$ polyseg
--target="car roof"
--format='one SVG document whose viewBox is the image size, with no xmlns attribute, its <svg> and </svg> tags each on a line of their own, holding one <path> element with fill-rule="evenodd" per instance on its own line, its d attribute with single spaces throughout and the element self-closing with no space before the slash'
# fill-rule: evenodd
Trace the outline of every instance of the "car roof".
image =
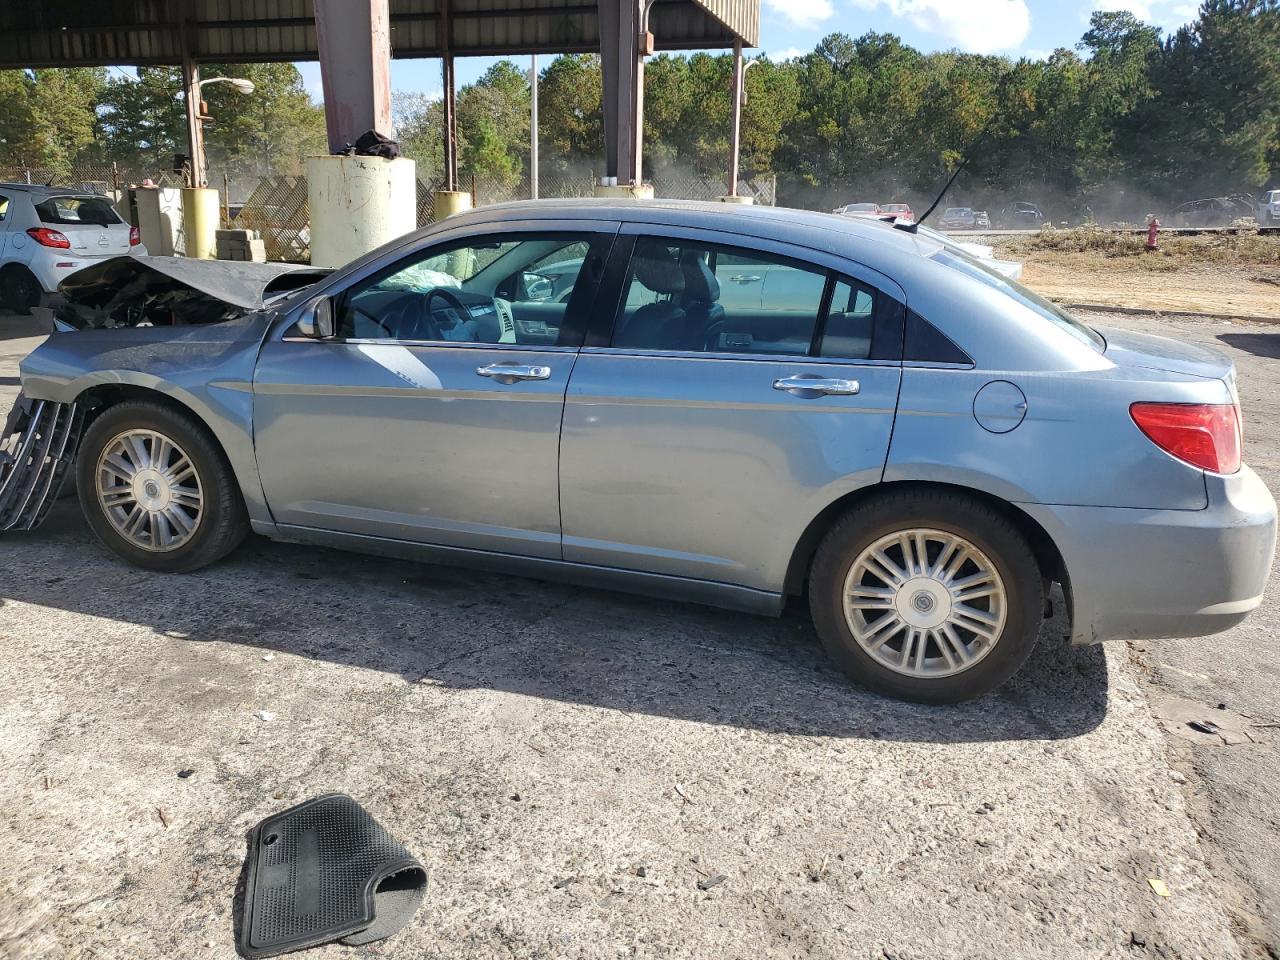
<svg viewBox="0 0 1280 960">
<path fill-rule="evenodd" d="M 729 204 L 713 201 L 655 200 L 616 200 L 604 198 L 526 200 L 485 206 L 448 218 L 443 224 L 461 226 L 508 220 L 517 215 L 531 219 L 598 220 L 715 230 L 761 240 L 775 240 L 824 250 L 872 247 L 886 256 L 930 256 L 939 250 L 939 244 L 876 219 L 847 217 L 837 214 L 770 206 Z M 879 270 L 877 263 L 862 260 L 869 266 Z"/>
<path fill-rule="evenodd" d="M 26 192 L 34 195 L 51 196 L 64 196 L 68 195 L 106 198 L 92 190 L 82 187 L 39 184 L 29 184 L 22 182 L 0 182 L 0 189 L 18 192 Z"/>
</svg>

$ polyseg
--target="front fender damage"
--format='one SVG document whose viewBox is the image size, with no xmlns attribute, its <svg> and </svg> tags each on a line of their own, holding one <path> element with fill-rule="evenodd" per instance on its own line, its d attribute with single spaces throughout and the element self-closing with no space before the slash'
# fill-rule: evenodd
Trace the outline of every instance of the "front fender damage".
<svg viewBox="0 0 1280 960">
<path fill-rule="evenodd" d="M 78 404 L 64 404 L 29 398 L 20 393 L 0 435 L 0 531 L 28 531 L 37 527 L 44 519 L 63 486 L 78 446 L 84 423 L 83 411 Z"/>
</svg>

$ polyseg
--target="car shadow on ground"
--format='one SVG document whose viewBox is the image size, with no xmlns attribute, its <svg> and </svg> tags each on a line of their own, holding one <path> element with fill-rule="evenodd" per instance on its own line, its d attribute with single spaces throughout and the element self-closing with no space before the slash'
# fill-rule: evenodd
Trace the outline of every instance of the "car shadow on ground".
<svg viewBox="0 0 1280 960">
<path fill-rule="evenodd" d="M 1108 690 L 1107 664 L 1101 647 L 1072 647 L 1067 641 L 1060 594 L 1035 650 L 1021 672 L 997 693 L 958 706 L 928 707 L 878 697 L 850 683 L 825 656 L 802 603 L 792 603 L 779 619 L 461 569 L 391 560 L 251 538 L 230 557 L 214 567 L 181 577 L 155 574 L 129 567 L 91 539 L 74 499 L 63 499 L 39 531 L 5 537 L 0 559 L 0 604 L 13 600 L 151 627 L 155 632 L 194 643 L 221 642 L 400 675 L 405 681 L 465 689 L 489 689 L 613 710 L 793 735 L 948 743 L 1069 738 L 1090 732 L 1105 719 Z"/>
<path fill-rule="evenodd" d="M 1217 339 L 1230 346 L 1240 350 L 1248 352 L 1260 357 L 1271 358 L 1280 358 L 1280 333 L 1224 333 L 1217 335 Z"/>
</svg>

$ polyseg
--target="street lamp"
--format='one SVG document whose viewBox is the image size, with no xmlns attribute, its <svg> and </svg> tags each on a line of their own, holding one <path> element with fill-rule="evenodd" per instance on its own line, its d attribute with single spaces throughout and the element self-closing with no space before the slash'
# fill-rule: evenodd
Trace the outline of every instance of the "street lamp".
<svg viewBox="0 0 1280 960">
<path fill-rule="evenodd" d="M 199 81 L 196 86 L 198 90 L 209 84 L 224 82 L 232 84 L 237 91 L 243 94 L 252 94 L 255 90 L 255 86 L 253 82 L 247 78 L 231 77 L 215 77 Z"/>
<path fill-rule="evenodd" d="M 193 64 L 190 69 L 189 79 L 194 81 L 187 84 L 186 97 L 187 101 L 186 110 L 189 130 L 190 168 L 191 186 L 196 187 L 204 186 L 205 180 L 205 161 L 203 132 L 202 125 L 207 118 L 204 113 L 201 91 L 204 86 L 216 83 L 229 83 L 241 94 L 252 94 L 255 90 L 255 84 L 247 78 L 231 77 L 215 77 L 202 80 L 195 79 L 195 68 Z"/>
</svg>

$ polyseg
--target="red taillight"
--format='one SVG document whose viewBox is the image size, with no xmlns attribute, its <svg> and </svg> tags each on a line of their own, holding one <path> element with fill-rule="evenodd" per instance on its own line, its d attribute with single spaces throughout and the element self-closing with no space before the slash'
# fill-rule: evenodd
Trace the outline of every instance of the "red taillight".
<svg viewBox="0 0 1280 960">
<path fill-rule="evenodd" d="M 140 232 L 138 226 L 131 226 L 129 232 L 129 246 L 135 246 L 141 243 Z"/>
<path fill-rule="evenodd" d="M 1229 474 L 1239 470 L 1241 463 L 1241 432 L 1237 406 L 1230 404 L 1134 403 L 1130 408 L 1131 417 L 1144 434 L 1165 452 L 1192 465 L 1211 472 Z"/>
<path fill-rule="evenodd" d="M 31 228 L 26 231 L 36 242 L 46 247 L 70 249 L 71 245 L 67 237 L 59 231 L 44 227 Z"/>
</svg>

